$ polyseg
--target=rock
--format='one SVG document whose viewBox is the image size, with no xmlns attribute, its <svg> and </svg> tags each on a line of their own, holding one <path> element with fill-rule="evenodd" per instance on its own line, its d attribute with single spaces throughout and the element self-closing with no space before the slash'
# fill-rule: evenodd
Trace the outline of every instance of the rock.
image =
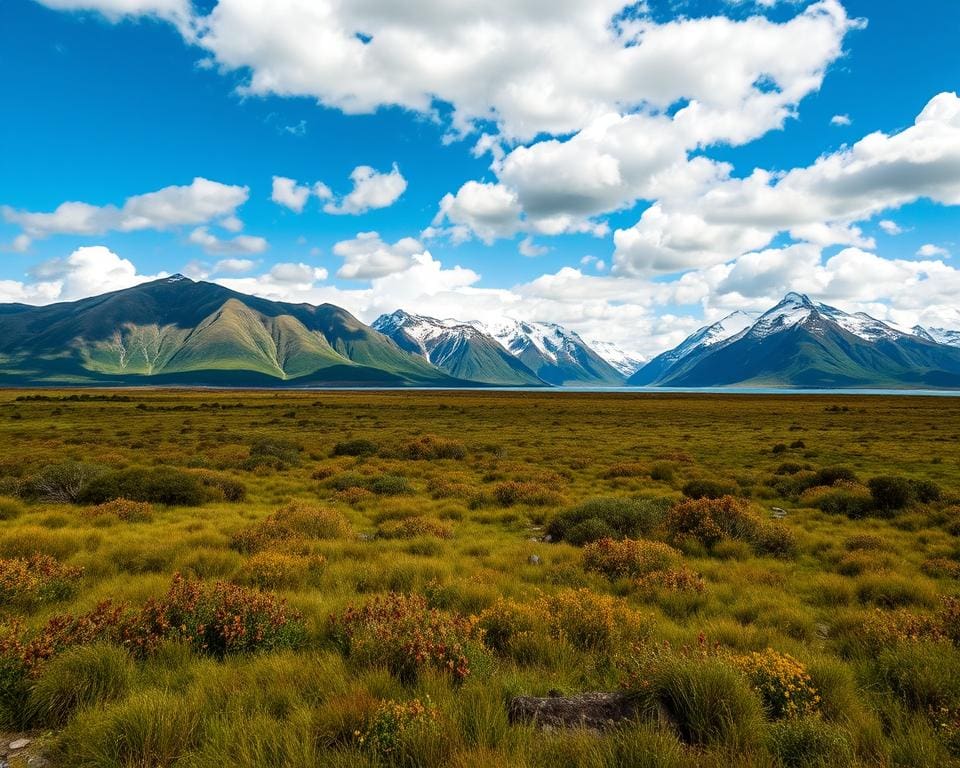
<svg viewBox="0 0 960 768">
<path fill-rule="evenodd" d="M 771 507 L 771 517 L 777 519 L 781 519 L 787 516 L 787 513 L 785 509 L 778 507 Z"/>
<path fill-rule="evenodd" d="M 543 537 L 543 541 L 548 543 L 553 541 L 553 539 L 552 535 L 548 533 Z"/>
<path fill-rule="evenodd" d="M 27 738 L 21 738 L 10 742 L 9 747 L 12 750 L 20 750 L 26 747 L 31 743 L 31 739 Z"/>
<path fill-rule="evenodd" d="M 554 696 L 544 698 L 523 696 L 513 698 L 508 704 L 508 718 L 511 724 L 530 723 L 542 729 L 569 728 L 582 728 L 594 731 L 603 731 L 635 719 L 640 714 L 641 706 L 638 696 L 624 692 L 590 692 L 568 697 Z"/>
<path fill-rule="evenodd" d="M 531 543 L 539 543 L 540 541 L 541 540 L 536 537 L 532 537 L 527 540 Z"/>
<path fill-rule="evenodd" d="M 529 564 L 535 566 L 540 564 L 541 560 L 539 556 L 535 554 L 531 554 L 528 559 Z"/>
</svg>

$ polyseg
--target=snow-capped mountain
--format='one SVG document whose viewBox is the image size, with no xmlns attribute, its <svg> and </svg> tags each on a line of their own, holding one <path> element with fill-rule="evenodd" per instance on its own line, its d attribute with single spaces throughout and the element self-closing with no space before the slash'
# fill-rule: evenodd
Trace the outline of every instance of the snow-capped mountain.
<svg viewBox="0 0 960 768">
<path fill-rule="evenodd" d="M 932 342 L 956 347 L 960 347 L 960 330 L 947 329 L 936 327 L 925 327 L 918 325 L 911 329 L 912 333 L 919 337 Z"/>
<path fill-rule="evenodd" d="M 458 378 L 484 383 L 506 385 L 544 385 L 615 386 L 623 384 L 625 376 L 588 346 L 579 335 L 556 324 L 505 319 L 491 323 L 447 319 L 441 320 L 398 310 L 392 314 L 379 317 L 371 326 L 389 337 L 403 349 L 423 357 L 444 371 Z"/>
<path fill-rule="evenodd" d="M 543 381 L 522 362 L 481 330 L 468 323 L 450 319 L 442 320 L 398 310 L 392 314 L 380 316 L 372 325 L 374 329 L 392 339 L 401 349 L 421 356 L 442 370 L 457 378 L 482 383 L 506 386 L 543 385 Z"/>
<path fill-rule="evenodd" d="M 572 385 L 617 386 L 623 384 L 625 377 L 614 367 L 599 355 L 577 334 L 555 323 L 523 321 L 506 319 L 493 323 L 471 322 L 472 325 L 497 341 L 503 348 L 522 361 L 542 379 L 549 383 L 559 385 Z"/>
<path fill-rule="evenodd" d="M 634 374 L 627 383 L 632 385 L 643 386 L 651 384 L 682 359 L 687 359 L 707 353 L 711 347 L 747 331 L 758 319 L 759 313 L 738 310 L 712 324 L 701 328 L 688 337 L 676 347 L 654 358 Z"/>
<path fill-rule="evenodd" d="M 788 293 L 777 305 L 752 320 L 747 316 L 725 318 L 719 325 L 702 328 L 672 350 L 656 357 L 628 380 L 628 384 L 695 387 L 743 384 L 820 387 L 866 386 L 881 387 L 918 386 L 960 386 L 960 350 L 922 335 L 905 333 L 864 313 L 850 314 L 797 293 Z"/>
<path fill-rule="evenodd" d="M 643 366 L 646 361 L 642 356 L 626 351 L 619 346 L 611 342 L 596 340 L 589 340 L 586 344 L 624 376 L 629 377 Z"/>
</svg>

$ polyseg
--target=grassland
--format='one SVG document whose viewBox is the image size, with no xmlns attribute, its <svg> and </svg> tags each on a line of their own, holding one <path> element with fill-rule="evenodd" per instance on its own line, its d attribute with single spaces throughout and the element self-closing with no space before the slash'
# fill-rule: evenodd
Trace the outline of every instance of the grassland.
<svg viewBox="0 0 960 768">
<path fill-rule="evenodd" d="M 54 766 L 629 766 L 943 766 L 960 764 L 960 545 L 960 410 L 950 398 L 449 392 L 251 392 L 129 391 L 0 391 L 0 726 L 6 736 L 28 734 Z M 601 734 L 507 722 L 507 703 L 513 696 L 618 690 L 635 695 L 637 718 Z"/>
</svg>

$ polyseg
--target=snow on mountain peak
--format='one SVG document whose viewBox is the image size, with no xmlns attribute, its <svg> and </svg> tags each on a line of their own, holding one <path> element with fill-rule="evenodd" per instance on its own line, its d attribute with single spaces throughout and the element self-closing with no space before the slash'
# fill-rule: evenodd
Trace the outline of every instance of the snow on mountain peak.
<svg viewBox="0 0 960 768">
<path fill-rule="evenodd" d="M 932 342 L 956 347 L 960 347 L 960 330 L 950 329 L 939 327 L 926 327 L 918 325 L 911 329 L 912 334 L 916 336 Z"/>
</svg>

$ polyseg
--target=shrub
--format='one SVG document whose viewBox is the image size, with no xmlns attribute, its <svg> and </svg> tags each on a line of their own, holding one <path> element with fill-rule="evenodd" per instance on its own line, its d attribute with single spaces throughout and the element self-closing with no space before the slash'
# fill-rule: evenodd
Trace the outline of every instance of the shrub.
<svg viewBox="0 0 960 768">
<path fill-rule="evenodd" d="M 909 481 L 911 496 L 921 503 L 931 503 L 940 501 L 943 495 L 942 490 L 939 485 L 932 481 L 911 479 Z"/>
<path fill-rule="evenodd" d="M 905 478 L 894 476 L 880 476 L 869 479 L 868 486 L 875 505 L 878 510 L 888 513 L 897 511 L 907 506 L 911 498 L 911 489 L 910 482 Z"/>
<path fill-rule="evenodd" d="M 518 504 L 526 504 L 532 506 L 551 506 L 561 503 L 562 497 L 557 492 L 543 483 L 535 482 L 508 481 L 497 484 L 493 491 L 494 500 L 501 506 L 512 506 Z"/>
<path fill-rule="evenodd" d="M 500 597 L 494 605 L 484 610 L 479 616 L 477 625 L 482 634 L 484 644 L 495 651 L 505 653 L 514 650 L 517 645 L 544 628 L 549 620 L 549 615 L 544 604 L 540 601 L 532 603 L 524 603 Z"/>
<path fill-rule="evenodd" d="M 669 484 L 674 483 L 676 468 L 671 462 L 655 462 L 650 469 L 650 478 L 655 481 L 663 482 Z"/>
<path fill-rule="evenodd" d="M 784 462 L 778 466 L 774 473 L 777 475 L 794 475 L 804 470 L 806 468 L 802 465 L 794 462 Z"/>
<path fill-rule="evenodd" d="M 810 485 L 832 486 L 840 482 L 853 483 L 859 482 L 856 474 L 851 468 L 840 466 L 836 466 L 818 469 L 815 473 Z"/>
<path fill-rule="evenodd" d="M 583 587 L 582 589 L 565 589 L 555 594 L 540 599 L 540 604 L 549 618 L 550 633 L 556 638 L 565 640 L 578 649 L 610 652 L 622 639 L 635 640 L 643 633 L 641 616 L 630 609 L 623 601 L 608 595 L 601 595 Z"/>
<path fill-rule="evenodd" d="M 333 633 L 343 650 L 357 663 L 367 666 L 383 666 L 402 681 L 413 681 L 423 669 L 432 668 L 451 675 L 455 681 L 464 681 L 471 673 L 475 643 L 477 636 L 475 622 L 454 613 L 448 613 L 429 608 L 426 599 L 421 596 L 391 593 L 374 598 L 360 609 L 350 607 L 341 616 L 333 618 Z"/>
<path fill-rule="evenodd" d="M 270 593 L 251 590 L 224 582 L 216 582 L 211 585 L 200 581 L 186 579 L 177 573 L 165 598 L 149 601 L 137 612 L 125 620 L 120 634 L 124 644 L 139 654 L 153 652 L 163 640 L 174 640 L 187 643 L 198 652 L 220 657 L 227 654 L 297 647 L 305 639 L 305 630 L 299 614 L 288 609 L 284 601 Z"/>
<path fill-rule="evenodd" d="M 88 517 L 95 518 L 106 516 L 114 516 L 125 522 L 150 522 L 153 518 L 153 506 L 148 502 L 140 502 L 122 498 L 117 498 L 89 508 L 85 513 Z"/>
<path fill-rule="evenodd" d="M 272 438 L 258 438 L 251 444 L 247 461 L 245 466 L 251 469 L 263 466 L 271 467 L 278 470 L 282 470 L 292 466 L 297 466 L 300 462 L 300 447 L 294 442 L 280 438 L 270 437 Z"/>
<path fill-rule="evenodd" d="M 548 524 L 547 531 L 554 540 L 565 540 L 578 545 L 605 538 L 621 539 L 648 536 L 659 526 L 670 503 L 664 499 L 647 499 L 637 500 L 613 497 L 609 498 L 600 497 L 585 501 L 556 515 Z"/>
<path fill-rule="evenodd" d="M 801 497 L 802 502 L 829 514 L 844 515 L 853 519 L 861 518 L 869 514 L 873 508 L 874 503 L 871 494 L 865 487 L 857 485 L 845 485 L 847 486 L 831 487 L 816 486 L 804 492 Z"/>
<path fill-rule="evenodd" d="M 382 475 L 371 479 L 366 487 L 372 492 L 378 495 L 399 495 L 411 493 L 412 489 L 407 478 L 395 475 Z"/>
<path fill-rule="evenodd" d="M 28 721 L 54 727 L 62 725 L 80 708 L 118 699 L 129 690 L 134 672 L 134 666 L 129 654 L 118 646 L 105 643 L 70 648 L 50 661 L 32 684 L 27 705 Z"/>
<path fill-rule="evenodd" d="M 381 523 L 377 530 L 377 535 L 382 538 L 389 539 L 409 539 L 419 537 L 428 537 L 442 539 L 448 539 L 452 537 L 452 529 L 447 525 L 435 519 L 419 515 L 393 520 L 389 520 Z"/>
<path fill-rule="evenodd" d="M 708 548 L 725 538 L 750 540 L 759 526 L 759 518 L 750 509 L 746 503 L 731 496 L 725 496 L 719 499 L 689 499 L 676 503 L 669 511 L 666 521 L 666 526 L 670 539 L 677 542 L 692 538 Z"/>
<path fill-rule="evenodd" d="M 768 747 L 783 768 L 830 768 L 834 766 L 846 766 L 855 764 L 853 751 L 843 728 L 815 716 L 808 716 L 771 724 L 768 734 Z"/>
<path fill-rule="evenodd" d="M 760 696 L 768 715 L 774 719 L 781 719 L 811 715 L 819 711 L 820 695 L 814 687 L 805 667 L 789 654 L 781 653 L 769 648 L 762 652 L 754 652 L 734 659 L 736 666 L 744 672 L 753 688 Z"/>
<path fill-rule="evenodd" d="M 349 535 L 351 530 L 348 522 L 340 511 L 299 502 L 290 502 L 261 521 L 238 531 L 232 536 L 231 545 L 236 550 L 246 553 L 256 552 L 278 543 L 301 539 L 333 539 Z"/>
<path fill-rule="evenodd" d="M 28 558 L 0 559 L 0 605 L 7 606 L 14 605 L 24 607 L 65 599 L 73 594 L 76 584 L 83 575 L 83 568 L 64 565 L 49 555 L 36 554 Z"/>
<path fill-rule="evenodd" d="M 918 605 L 931 607 L 935 601 L 935 593 L 926 581 L 892 574 L 877 574 L 860 577 L 857 587 L 857 597 L 861 603 L 874 605 L 885 608 L 892 608 Z"/>
<path fill-rule="evenodd" d="M 739 492 L 738 486 L 733 483 L 707 479 L 699 479 L 690 481 L 683 486 L 682 491 L 685 496 L 694 499 L 708 498 L 709 499 L 717 499 L 727 496 L 736 496 Z"/>
<path fill-rule="evenodd" d="M 374 455 L 378 452 L 379 448 L 378 444 L 368 439 L 352 439 L 354 440 L 341 441 L 336 443 L 332 451 L 332 456 L 347 456 L 362 457 Z"/>
<path fill-rule="evenodd" d="M 24 495 L 43 501 L 58 503 L 74 503 L 81 499 L 89 484 L 104 472 L 103 467 L 83 462 L 70 461 L 46 466 L 27 481 L 23 489 Z"/>
<path fill-rule="evenodd" d="M 426 435 L 409 442 L 404 446 L 401 452 L 406 459 L 417 460 L 451 459 L 460 460 L 465 458 L 467 452 L 463 443 L 459 441 L 431 435 Z"/>
<path fill-rule="evenodd" d="M 425 704 L 418 699 L 405 702 L 390 701 L 384 702 L 375 713 L 365 733 L 360 738 L 363 747 L 373 752 L 377 758 L 390 764 L 414 764 L 418 762 L 411 753 L 412 742 L 424 738 L 436 738 L 441 734 L 440 711 L 427 699 Z"/>
<path fill-rule="evenodd" d="M 600 573 L 611 579 L 620 578 L 637 578 L 655 571 L 664 571 L 676 563 L 680 557 L 680 553 L 668 545 L 661 542 L 642 540 L 624 539 L 619 541 L 607 538 L 585 545 L 583 550 L 584 566 L 586 570 Z"/>
<path fill-rule="evenodd" d="M 793 531 L 782 523 L 761 522 L 755 530 L 752 539 L 752 543 L 756 552 L 774 557 L 789 558 L 796 556 L 798 549 L 796 537 Z"/>
<path fill-rule="evenodd" d="M 194 473 L 205 490 L 205 495 L 209 501 L 224 500 L 230 502 L 237 502 L 246 499 L 246 487 L 244 483 L 228 474 L 206 470 L 194 471 Z"/>
<path fill-rule="evenodd" d="M 253 554 L 240 569 L 234 578 L 237 583 L 262 589 L 288 589 L 302 586 L 307 583 L 314 582 L 323 570 L 327 560 L 322 556 L 318 555 L 310 557 L 267 550 Z"/>
<path fill-rule="evenodd" d="M 84 503 L 97 504 L 120 498 L 136 501 L 179 506 L 198 506 L 204 502 L 204 492 L 200 481 L 196 474 L 168 466 L 135 467 L 107 472 L 93 479 L 79 496 L 78 500 Z"/>
</svg>

